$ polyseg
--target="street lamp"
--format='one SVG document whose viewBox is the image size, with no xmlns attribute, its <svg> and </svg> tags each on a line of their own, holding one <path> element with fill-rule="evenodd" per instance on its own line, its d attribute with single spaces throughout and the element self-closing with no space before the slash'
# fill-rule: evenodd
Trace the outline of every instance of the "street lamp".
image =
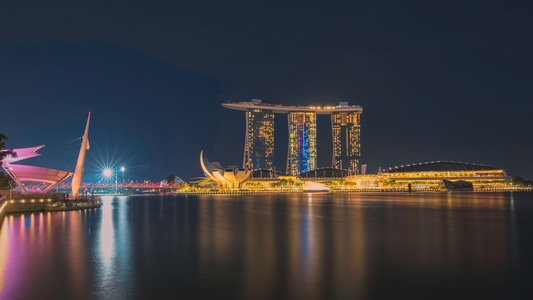
<svg viewBox="0 0 533 300">
<path fill-rule="evenodd" d="M 123 166 L 122 165 L 120 169 L 122 172 L 122 187 L 121 185 L 122 190 L 122 194 L 124 194 L 124 177 L 125 167 Z"/>
</svg>

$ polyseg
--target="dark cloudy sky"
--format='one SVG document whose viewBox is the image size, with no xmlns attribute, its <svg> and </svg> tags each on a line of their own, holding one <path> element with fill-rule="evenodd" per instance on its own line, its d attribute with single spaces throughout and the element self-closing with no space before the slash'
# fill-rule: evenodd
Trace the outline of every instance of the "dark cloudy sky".
<svg viewBox="0 0 533 300">
<path fill-rule="evenodd" d="M 85 178 L 91 178 L 102 165 L 125 166 L 127 178 L 161 180 L 172 173 L 186 180 L 202 175 L 198 155 L 203 148 L 209 159 L 227 165 L 241 165 L 244 135 L 244 113 L 222 108 L 221 103 L 259 98 L 266 102 L 286 105 L 333 104 L 343 101 L 362 106 L 362 161 L 372 174 L 382 167 L 437 160 L 449 160 L 483 164 L 506 169 L 510 175 L 533 179 L 532 99 L 533 1 L 350 1 L 296 2 L 172 1 L 0 1 L 0 132 L 8 135 L 7 148 L 19 148 L 45 144 L 40 157 L 23 162 L 45 167 L 73 170 L 88 111 L 92 112 L 89 151 Z M 328 118 L 319 120 L 319 168 L 331 165 L 331 138 Z M 276 118 L 276 167 L 284 171 L 286 160 L 286 117 L 279 114 Z"/>
</svg>

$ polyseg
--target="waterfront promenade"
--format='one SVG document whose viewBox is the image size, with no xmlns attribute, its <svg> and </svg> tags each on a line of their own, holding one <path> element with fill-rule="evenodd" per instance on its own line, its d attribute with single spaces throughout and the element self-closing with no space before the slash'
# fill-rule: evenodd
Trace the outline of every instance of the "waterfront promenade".
<svg viewBox="0 0 533 300">
<path fill-rule="evenodd" d="M 36 193 L 24 194 L 2 191 L 0 191 L 0 228 L 6 215 L 16 213 L 29 213 L 45 211 L 80 210 L 81 209 L 99 207 L 100 203 L 99 197 L 95 196 L 89 196 L 84 198 L 67 200 L 67 195 L 64 193 Z"/>
<path fill-rule="evenodd" d="M 156 190 L 153 186 L 145 185 L 152 192 L 146 193 L 141 193 L 136 195 L 143 196 L 154 194 L 158 194 L 206 195 L 215 195 L 219 194 L 224 195 L 274 195 L 311 193 L 322 194 L 381 193 L 404 193 L 430 192 L 443 193 L 438 188 L 413 189 L 409 192 L 408 187 L 382 188 L 369 188 L 361 189 L 338 187 L 327 190 L 320 190 L 314 191 L 297 188 L 255 189 L 200 189 L 196 188 L 180 189 L 170 189 L 160 188 Z M 49 210 L 49 211 L 72 210 L 98 207 L 100 203 L 96 204 L 89 200 L 84 201 L 68 200 L 69 206 L 65 202 L 67 194 L 63 193 L 48 193 L 42 194 L 36 193 L 30 194 L 10 193 L 7 191 L 0 191 L 0 227 L 5 215 L 12 213 L 28 213 Z M 516 187 L 494 188 L 478 188 L 470 193 L 483 192 L 529 192 L 533 191 L 533 187 Z M 125 190 L 126 193 L 104 193 L 92 197 L 109 196 L 131 196 L 137 194 L 129 193 Z"/>
<path fill-rule="evenodd" d="M 409 191 L 408 187 L 401 187 L 387 188 L 381 187 L 383 188 L 365 188 L 361 189 L 353 188 L 333 188 L 326 190 L 318 190 L 314 191 L 310 190 L 304 190 L 300 188 L 270 189 L 178 189 L 170 191 L 169 193 L 182 194 L 254 194 L 303 193 L 315 193 L 313 192 L 322 193 L 391 193 L 404 192 L 408 193 Z M 529 192 L 533 191 L 533 187 L 518 187 L 481 188 L 475 188 L 472 192 Z M 419 189 L 413 188 L 410 192 L 444 192 L 437 188 L 429 188 Z"/>
</svg>

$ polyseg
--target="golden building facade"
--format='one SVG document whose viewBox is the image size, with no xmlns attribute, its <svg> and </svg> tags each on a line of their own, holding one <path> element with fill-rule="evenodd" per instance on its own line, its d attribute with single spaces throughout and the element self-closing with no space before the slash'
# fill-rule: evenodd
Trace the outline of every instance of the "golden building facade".
<svg viewBox="0 0 533 300">
<path fill-rule="evenodd" d="M 339 169 L 345 169 L 359 173 L 359 162 L 361 154 L 360 129 L 361 131 L 360 120 L 360 112 L 356 111 L 352 111 L 350 112 L 345 112 L 333 113 L 331 117 L 331 121 L 333 145 L 332 167 Z"/>
<path fill-rule="evenodd" d="M 244 148 L 243 167 L 251 170 L 260 169 L 272 169 L 274 166 L 274 113 L 268 110 L 254 109 L 246 111 L 246 135 Z"/>
<path fill-rule="evenodd" d="M 456 181 L 466 181 L 472 183 L 474 190 L 484 190 L 496 188 L 507 188 L 510 179 L 505 170 L 486 165 L 460 162 L 446 161 L 434 161 L 397 167 L 381 170 L 376 174 L 359 175 L 349 176 L 345 179 L 349 181 L 355 182 L 360 189 L 373 188 L 383 188 L 387 189 L 406 188 L 410 183 L 414 190 L 438 190 L 443 180 Z"/>
</svg>

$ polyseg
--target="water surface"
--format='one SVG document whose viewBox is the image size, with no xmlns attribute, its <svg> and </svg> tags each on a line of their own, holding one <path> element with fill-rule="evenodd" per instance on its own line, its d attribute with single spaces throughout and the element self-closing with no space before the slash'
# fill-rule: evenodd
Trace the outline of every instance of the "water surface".
<svg viewBox="0 0 533 300">
<path fill-rule="evenodd" d="M 531 288 L 533 281 L 533 193 L 500 193 L 426 193 L 242 195 L 172 195 L 103 197 L 103 207 L 85 211 L 51 212 L 10 215 L 5 219 L 0 232 L 0 299 L 445 299 L 533 299 Z"/>
</svg>

